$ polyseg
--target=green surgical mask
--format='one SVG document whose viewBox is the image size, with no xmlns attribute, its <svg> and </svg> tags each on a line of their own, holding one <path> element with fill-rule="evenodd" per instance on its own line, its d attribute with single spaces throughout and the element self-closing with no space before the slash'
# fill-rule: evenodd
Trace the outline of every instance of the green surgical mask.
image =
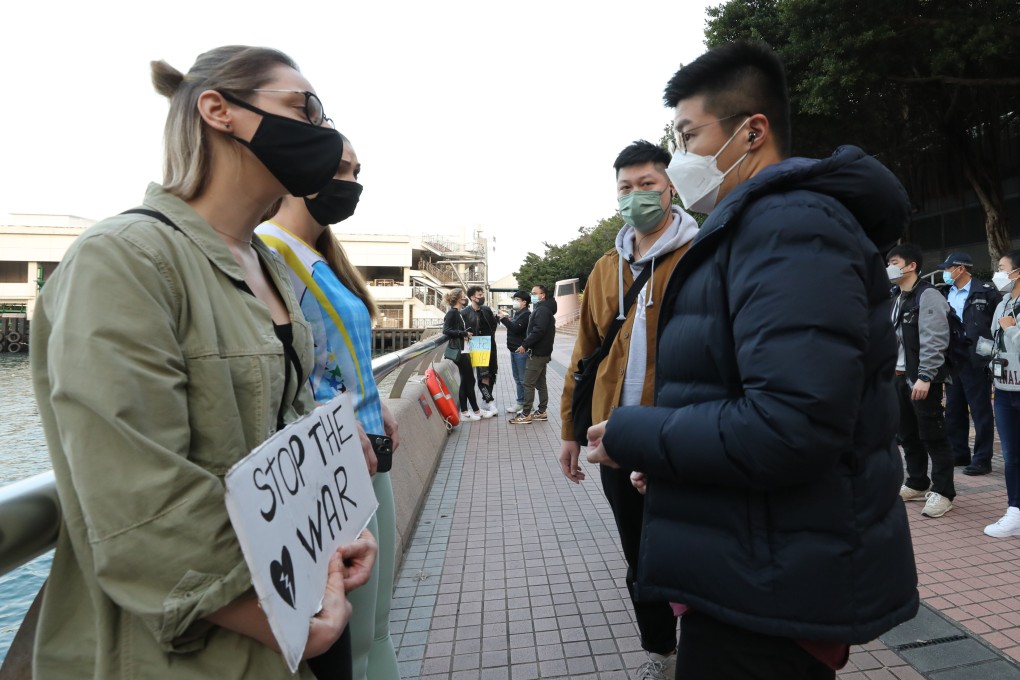
<svg viewBox="0 0 1020 680">
<path fill-rule="evenodd" d="M 618 197 L 619 210 L 626 223 L 632 225 L 638 232 L 645 233 L 650 231 L 662 221 L 665 211 L 661 204 L 662 191 L 633 191 L 629 194 Z"/>
</svg>

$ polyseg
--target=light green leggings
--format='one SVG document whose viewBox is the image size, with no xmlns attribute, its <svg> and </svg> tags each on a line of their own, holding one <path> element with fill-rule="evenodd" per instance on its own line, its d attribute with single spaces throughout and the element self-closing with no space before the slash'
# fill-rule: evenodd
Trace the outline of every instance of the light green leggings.
<svg viewBox="0 0 1020 680">
<path fill-rule="evenodd" d="M 395 567 L 396 537 L 394 499 L 389 473 L 380 473 L 373 476 L 373 484 L 379 507 L 368 527 L 378 541 L 379 552 L 369 581 L 348 596 L 354 610 L 350 623 L 353 659 L 353 677 L 357 680 L 400 680 L 395 651 L 389 631 L 389 619 Z"/>
</svg>

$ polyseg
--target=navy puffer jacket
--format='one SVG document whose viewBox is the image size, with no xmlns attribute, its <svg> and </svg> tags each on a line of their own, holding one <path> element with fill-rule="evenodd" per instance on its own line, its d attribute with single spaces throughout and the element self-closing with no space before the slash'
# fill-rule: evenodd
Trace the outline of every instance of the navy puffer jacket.
<svg viewBox="0 0 1020 680">
<path fill-rule="evenodd" d="M 855 147 L 843 147 L 827 160 L 788 159 L 737 186 L 713 212 L 672 274 L 660 320 L 655 407 L 621 407 L 612 412 L 604 440 L 608 454 L 624 467 L 649 474 L 638 576 L 639 597 L 684 603 L 722 621 L 757 632 L 797 639 L 865 643 L 916 614 L 918 607 L 917 581 L 908 524 L 898 491 L 903 479 L 902 461 L 894 440 L 898 410 L 893 384 L 896 349 L 883 253 L 900 234 L 910 215 L 906 192 L 890 171 Z"/>
</svg>

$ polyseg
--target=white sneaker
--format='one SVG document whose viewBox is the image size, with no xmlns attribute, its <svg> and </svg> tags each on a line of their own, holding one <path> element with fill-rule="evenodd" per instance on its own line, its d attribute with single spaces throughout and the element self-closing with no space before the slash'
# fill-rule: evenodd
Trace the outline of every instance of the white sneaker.
<svg viewBox="0 0 1020 680">
<path fill-rule="evenodd" d="M 492 416 L 498 414 L 498 407 L 496 406 L 494 401 L 488 402 L 482 407 L 482 412 L 491 412 Z"/>
<path fill-rule="evenodd" d="M 480 418 L 486 419 L 491 418 L 496 415 L 497 411 L 493 408 L 491 411 L 486 408 L 484 408 L 479 411 L 476 411 L 475 414 Z"/>
<path fill-rule="evenodd" d="M 523 404 L 515 404 L 506 408 L 506 414 L 513 414 L 518 413 L 523 410 L 524 407 Z"/>
<path fill-rule="evenodd" d="M 926 502 L 921 514 L 930 518 L 937 518 L 942 516 L 954 508 L 951 500 L 935 492 L 928 492 Z"/>
<path fill-rule="evenodd" d="M 477 421 L 481 419 L 481 417 L 475 413 L 468 411 L 463 411 L 460 415 L 460 421 Z"/>
<path fill-rule="evenodd" d="M 675 673 L 675 667 L 676 657 L 675 653 L 666 656 L 650 652 L 646 652 L 648 660 L 641 665 L 637 670 L 637 676 L 638 680 L 673 680 Z"/>
<path fill-rule="evenodd" d="M 984 532 L 986 535 L 997 538 L 1003 538 L 1016 536 L 1020 536 L 1020 508 L 1014 507 L 1009 507 L 1003 517 L 995 523 L 985 527 Z"/>
<path fill-rule="evenodd" d="M 921 490 L 912 489 L 904 484 L 901 487 L 899 494 L 904 501 L 926 501 L 929 489 Z"/>
</svg>

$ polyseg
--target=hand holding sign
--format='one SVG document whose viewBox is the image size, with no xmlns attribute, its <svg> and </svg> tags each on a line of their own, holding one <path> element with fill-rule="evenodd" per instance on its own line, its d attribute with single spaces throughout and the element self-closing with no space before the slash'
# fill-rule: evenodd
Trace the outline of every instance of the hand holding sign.
<svg viewBox="0 0 1020 680">
<path fill-rule="evenodd" d="M 315 655 L 308 649 L 328 648 L 340 633 L 350 615 L 345 595 L 344 554 L 336 554 L 339 546 L 349 544 L 352 562 L 351 587 L 359 579 L 365 561 L 375 558 L 367 543 L 356 540 L 378 507 L 362 448 L 350 395 L 343 394 L 278 432 L 233 467 L 226 476 L 226 504 L 262 608 L 290 670 L 295 673 L 302 658 Z"/>
<path fill-rule="evenodd" d="M 304 649 L 303 660 L 324 654 L 339 638 L 349 621 L 352 611 L 352 607 L 345 594 L 343 574 L 344 570 L 341 550 L 336 550 L 329 561 L 327 583 L 322 602 L 322 608 L 311 620 L 308 633 L 308 639 Z"/>
</svg>

